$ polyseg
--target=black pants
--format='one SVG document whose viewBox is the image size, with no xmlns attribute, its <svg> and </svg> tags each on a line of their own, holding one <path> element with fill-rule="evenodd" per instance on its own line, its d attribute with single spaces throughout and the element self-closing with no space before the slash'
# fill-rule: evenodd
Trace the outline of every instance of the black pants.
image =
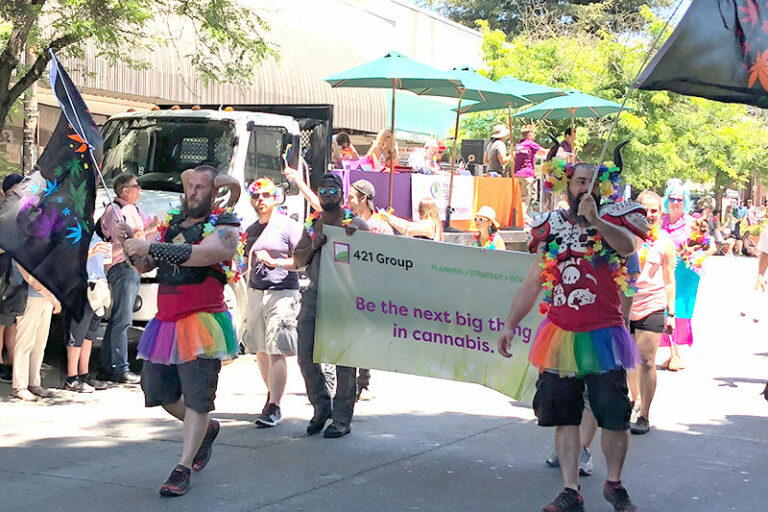
<svg viewBox="0 0 768 512">
<path fill-rule="evenodd" d="M 330 410 L 332 420 L 347 424 L 351 422 L 354 407 L 356 392 L 356 368 L 336 365 L 336 392 L 332 401 L 328 388 L 328 383 L 319 363 L 313 361 L 317 299 L 317 291 L 309 289 L 302 294 L 301 308 L 298 319 L 298 363 L 305 382 L 308 397 L 317 415 L 326 413 Z"/>
</svg>

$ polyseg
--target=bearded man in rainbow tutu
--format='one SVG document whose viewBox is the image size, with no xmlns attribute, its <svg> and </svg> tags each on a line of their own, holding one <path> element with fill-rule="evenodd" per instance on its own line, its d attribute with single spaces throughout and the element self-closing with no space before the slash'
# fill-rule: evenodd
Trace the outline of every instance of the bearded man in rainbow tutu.
<svg viewBox="0 0 768 512">
<path fill-rule="evenodd" d="M 626 258 L 637 250 L 639 239 L 645 239 L 649 230 L 643 207 L 635 203 L 619 202 L 617 193 L 621 161 L 618 147 L 614 159 L 618 167 L 596 169 L 593 165 L 582 163 L 571 166 L 554 159 L 546 171 L 545 188 L 567 190 L 569 208 L 544 213 L 532 222 L 529 249 L 539 254 L 513 301 L 498 343 L 499 353 L 510 358 L 508 350 L 514 336 L 514 328 L 532 310 L 542 288 L 545 295 L 539 309 L 545 317 L 538 330 L 529 355 L 530 362 L 540 370 L 533 406 L 539 426 L 556 426 L 555 442 L 565 489 L 542 512 L 584 511 L 584 502 L 579 490 L 579 471 L 578 460 L 582 447 L 579 428 L 585 403 L 585 391 L 598 424 L 603 430 L 601 443 L 607 466 L 607 478 L 603 493 L 616 511 L 636 511 L 620 480 L 628 445 L 631 408 L 627 388 L 626 371 L 634 368 L 639 361 L 638 349 L 627 329 L 621 310 L 621 294 L 632 296 L 633 290 L 624 263 Z M 589 190 L 595 172 L 599 173 L 593 188 Z M 607 199 L 600 208 L 601 195 Z"/>
<path fill-rule="evenodd" d="M 240 195 L 240 186 L 233 177 L 219 174 L 214 167 L 202 165 L 181 174 L 185 194 L 181 211 L 170 211 L 168 221 L 159 228 L 158 242 L 151 243 L 130 237 L 124 241 L 124 250 L 140 274 L 157 267 L 158 295 L 158 313 L 145 329 L 138 347 L 139 358 L 144 359 L 141 382 L 147 408 L 160 405 L 170 414 L 183 422 L 183 451 L 178 464 L 160 490 L 162 496 L 181 496 L 189 489 L 191 471 L 200 471 L 207 465 L 212 453 L 212 445 L 220 429 L 219 423 L 208 418 L 213 409 L 221 361 L 236 354 L 238 346 L 232 320 L 224 300 L 224 287 L 232 273 L 230 266 L 238 251 L 241 239 L 239 219 L 228 211 L 214 212 L 214 200 L 220 187 L 227 187 L 230 192 L 228 207 L 234 206 Z M 121 222 L 116 230 L 123 236 L 130 236 L 130 227 Z"/>
</svg>

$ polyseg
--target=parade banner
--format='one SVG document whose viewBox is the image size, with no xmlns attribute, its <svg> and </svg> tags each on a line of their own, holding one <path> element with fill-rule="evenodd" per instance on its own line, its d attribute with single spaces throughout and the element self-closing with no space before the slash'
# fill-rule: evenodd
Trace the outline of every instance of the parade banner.
<svg viewBox="0 0 768 512">
<path fill-rule="evenodd" d="M 478 383 L 499 391 L 515 399 L 531 402 L 538 370 L 528 364 L 528 353 L 541 317 L 536 308 L 516 327 L 516 335 L 511 348 L 512 358 L 506 359 L 497 352 L 497 341 L 513 297 L 520 287 L 534 258 L 531 254 L 507 251 L 496 251 L 409 238 L 357 232 L 349 237 L 342 228 L 324 227 L 328 240 L 322 250 L 319 285 L 314 360 L 322 362 Z"/>
<path fill-rule="evenodd" d="M 413 174 L 411 177 L 412 219 L 419 220 L 418 207 L 420 201 L 426 197 L 436 201 L 441 220 L 445 220 L 450 184 L 450 176 L 440 175 L 433 175 Z M 454 176 L 453 187 L 453 194 L 451 200 L 453 211 L 451 220 L 470 220 L 473 214 L 474 186 L 474 178 L 470 176 Z"/>
</svg>

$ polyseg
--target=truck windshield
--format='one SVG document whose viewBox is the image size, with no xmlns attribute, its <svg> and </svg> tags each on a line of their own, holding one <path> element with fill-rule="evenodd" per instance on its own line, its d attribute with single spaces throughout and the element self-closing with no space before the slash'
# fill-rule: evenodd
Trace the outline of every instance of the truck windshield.
<svg viewBox="0 0 768 512">
<path fill-rule="evenodd" d="M 136 119 L 118 119 L 110 121 L 104 126 L 104 175 L 109 184 L 118 175 L 124 172 L 136 174 L 139 185 L 144 189 L 183 192 L 180 175 L 183 171 L 204 163 L 211 165 L 224 172 L 228 172 L 236 140 L 235 128 L 230 122 L 205 119 L 185 119 L 181 118 L 165 119 L 140 118 Z"/>
</svg>

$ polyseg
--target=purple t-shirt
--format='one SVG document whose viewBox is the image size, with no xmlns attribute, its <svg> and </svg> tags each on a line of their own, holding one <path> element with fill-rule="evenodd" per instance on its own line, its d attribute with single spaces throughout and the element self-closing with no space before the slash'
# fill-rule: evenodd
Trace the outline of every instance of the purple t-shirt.
<svg viewBox="0 0 768 512">
<path fill-rule="evenodd" d="M 266 250 L 272 258 L 290 258 L 302 235 L 303 229 L 301 225 L 285 215 L 276 213 L 268 224 L 261 224 L 257 221 L 246 229 L 247 238 L 245 255 L 250 255 L 251 250 Z M 254 256 L 251 274 L 249 278 L 249 287 L 260 290 L 272 290 L 299 289 L 299 282 L 298 273 L 277 267 L 271 268 L 259 261 Z"/>
<path fill-rule="evenodd" d="M 515 153 L 514 177 L 534 177 L 534 170 L 535 156 L 538 151 L 544 149 L 532 140 L 527 139 L 523 139 L 516 144 L 514 149 Z"/>
</svg>

